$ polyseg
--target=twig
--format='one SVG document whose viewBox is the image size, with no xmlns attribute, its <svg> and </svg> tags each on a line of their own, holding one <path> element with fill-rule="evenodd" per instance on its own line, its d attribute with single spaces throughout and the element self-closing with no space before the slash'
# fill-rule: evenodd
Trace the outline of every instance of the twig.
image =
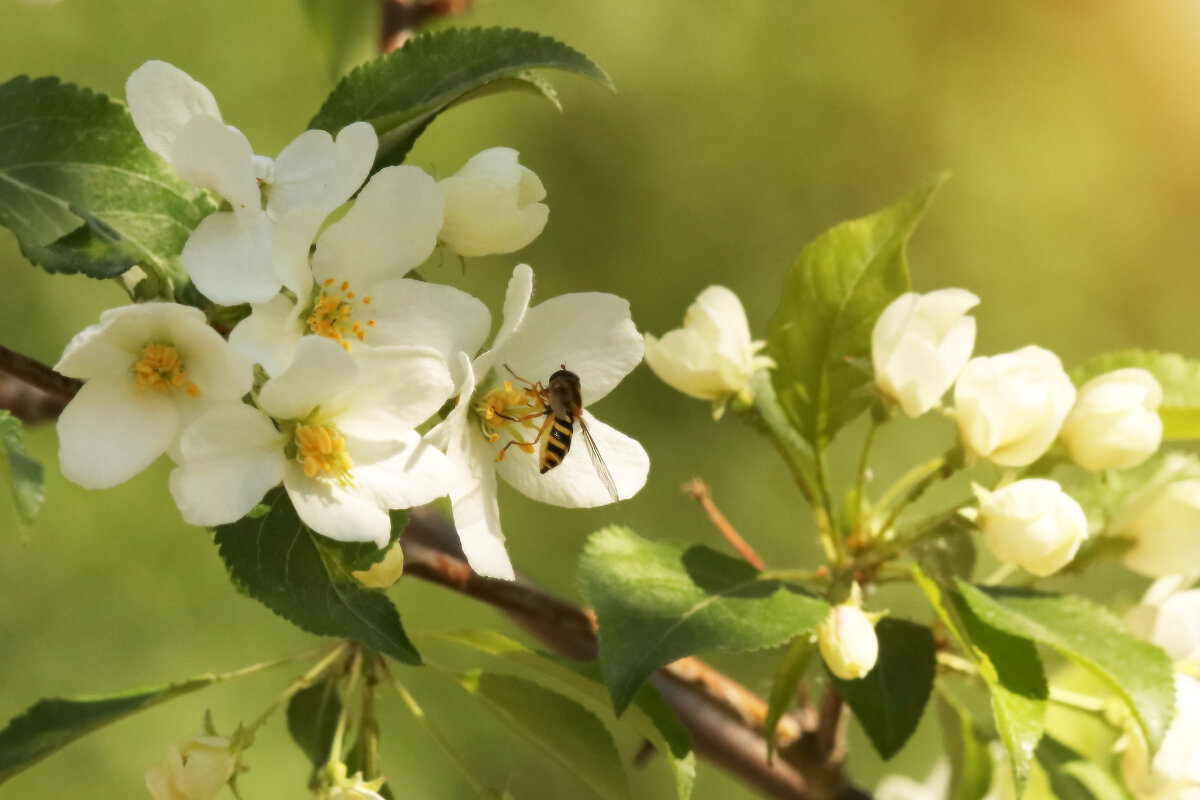
<svg viewBox="0 0 1200 800">
<path fill-rule="evenodd" d="M 80 381 L 62 375 L 46 364 L 2 346 L 0 346 L 0 371 L 18 379 L 23 383 L 42 392 L 67 401 L 73 397 L 82 385 Z"/>
<path fill-rule="evenodd" d="M 739 553 L 743 559 L 760 572 L 766 569 L 764 563 L 751 546 L 744 540 L 711 499 L 710 487 L 697 477 L 683 486 L 682 490 L 693 499 L 699 502 L 714 526 Z"/>
</svg>

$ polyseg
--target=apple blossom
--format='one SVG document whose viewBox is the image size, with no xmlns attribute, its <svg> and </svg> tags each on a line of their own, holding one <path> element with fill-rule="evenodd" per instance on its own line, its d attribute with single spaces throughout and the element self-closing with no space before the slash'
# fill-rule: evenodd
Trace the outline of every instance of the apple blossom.
<svg viewBox="0 0 1200 800">
<path fill-rule="evenodd" d="M 974 487 L 979 503 L 979 522 L 989 551 L 1001 562 L 1018 565 L 1031 573 L 1043 577 L 1053 574 L 1070 562 L 1088 535 L 1086 516 L 1078 503 L 1064 492 L 1056 481 L 1034 478 L 1021 480 L 989 493 L 980 486 Z"/>
<path fill-rule="evenodd" d="M 197 309 L 172 303 L 149 303 L 109 309 L 101 314 L 100 321 L 73 337 L 55 368 L 63 374 L 86 382 L 60 415 L 57 426 L 60 441 L 59 460 L 64 476 L 85 488 L 107 488 L 120 484 L 146 468 L 163 453 L 174 450 L 186 424 L 213 404 L 235 401 L 249 391 L 253 378 L 250 364 L 207 325 L 204 314 Z"/>
<path fill-rule="evenodd" d="M 283 285 L 298 294 L 307 294 L 310 285 L 297 282 L 297 263 L 306 262 L 308 246 L 325 216 L 345 202 L 365 180 L 374 161 L 378 143 L 373 127 L 361 121 L 344 127 L 335 139 L 323 131 L 309 130 L 297 137 L 273 160 L 253 153 L 250 143 L 239 130 L 224 123 L 212 92 L 179 69 L 162 61 L 149 61 L 134 71 L 126 83 L 126 96 L 135 125 L 149 149 L 167 159 L 183 180 L 215 192 L 230 203 L 231 210 L 209 214 L 191 234 L 182 254 L 182 266 L 202 292 L 217 303 L 267 302 Z"/>
<path fill-rule="evenodd" d="M 720 418 L 731 399 L 737 398 L 746 403 L 754 402 L 749 378 L 757 371 L 775 366 L 771 359 L 758 353 L 766 343 L 752 341 L 745 312 L 737 295 L 723 286 L 711 286 L 703 291 L 686 312 L 683 328 L 670 331 L 660 339 L 647 335 L 645 339 L 645 361 L 664 382 L 688 396 L 714 402 L 714 418 Z"/>
<path fill-rule="evenodd" d="M 548 216 L 548 207 L 540 202 L 546 195 L 543 185 L 532 171 L 518 163 L 518 151 L 497 146 L 474 155 L 454 176 L 442 180 L 440 184 L 445 200 L 445 220 L 439 237 L 451 250 L 463 256 L 480 256 L 515 252 L 532 242 L 544 229 Z"/>
<path fill-rule="evenodd" d="M 1127 731 L 1127 746 L 1121 763 L 1122 773 L 1127 786 L 1137 800 L 1200 800 L 1200 681 L 1182 673 L 1175 673 L 1175 715 L 1158 752 L 1151 759 L 1143 734 L 1136 725 L 1130 725 Z"/>
<path fill-rule="evenodd" d="M 887 775 L 877 785 L 873 795 L 876 800 L 944 800 L 948 795 L 951 783 L 951 769 L 949 760 L 943 757 L 938 760 L 927 776 L 923 783 L 901 775 Z"/>
<path fill-rule="evenodd" d="M 991 357 L 979 357 L 969 360 L 956 381 L 954 392 L 955 411 L 960 434 L 970 454 L 984 457 L 1001 466 L 1025 466 L 1032 463 L 1045 453 L 1057 435 L 1075 400 L 1075 389 L 1056 355 L 1040 347 L 1028 346 L 1015 351 Z"/>
<path fill-rule="evenodd" d="M 215 796 L 233 775 L 237 761 L 230 749 L 230 740 L 225 737 L 210 736 L 198 734 L 192 738 L 169 747 L 167 757 L 163 762 L 148 769 L 145 776 L 145 782 L 154 800 L 209 800 Z"/>
<path fill-rule="evenodd" d="M 307 337 L 299 344 L 292 366 L 264 384 L 257 398 L 261 411 L 238 403 L 213 408 L 190 425 L 181 442 L 180 466 L 171 473 L 170 490 L 186 521 L 206 527 L 232 522 L 245 515 L 281 480 L 301 520 L 318 533 L 343 541 L 373 541 L 384 547 L 392 531 L 388 510 L 426 503 L 448 492 L 452 470 L 445 456 L 413 430 L 437 411 L 451 394 L 452 383 L 444 361 L 433 349 L 412 347 L 378 347 L 356 357 L 321 337 Z"/>
<path fill-rule="evenodd" d="M 1080 389 L 1074 406 L 1063 425 L 1061 436 L 1075 462 L 1089 470 L 1120 469 L 1139 465 L 1157 451 L 1162 441 L 1163 423 L 1157 412 L 1163 396 L 1162 387 L 1150 372 L 1142 369 L 1128 368 L 1105 373 L 1089 381 Z"/>
<path fill-rule="evenodd" d="M 909 417 L 916 418 L 934 407 L 954 382 L 970 357 L 975 342 L 976 322 L 965 314 L 979 302 L 979 298 L 967 290 L 950 288 L 924 294 L 906 293 L 890 303 L 880 316 L 873 329 L 871 349 L 876 383 L 883 394 L 897 402 Z"/>
<path fill-rule="evenodd" d="M 529 308 L 533 275 L 527 265 L 518 265 L 510 281 L 504 305 L 504 317 L 490 350 L 470 359 L 478 344 L 464 349 L 458 356 L 459 403 L 429 437 L 444 448 L 455 468 L 449 494 L 455 523 L 469 564 L 481 575 L 513 579 L 512 567 L 504 548 L 498 508 L 496 474 L 530 498 L 569 509 L 611 504 L 612 498 L 579 441 L 577 454 L 569 454 L 557 468 L 541 474 L 534 445 L 509 449 L 505 457 L 501 455 L 509 441 L 532 441 L 540 425 L 543 407 L 515 375 L 534 382 L 544 381 L 563 364 L 578 375 L 586 408 L 582 416 L 613 478 L 619 498 L 631 498 L 645 484 L 650 460 L 640 444 L 597 419 L 591 412 L 592 405 L 611 391 L 642 359 L 643 346 L 625 300 L 610 294 L 590 293 L 566 294 Z"/>
<path fill-rule="evenodd" d="M 817 642 L 824 661 L 832 674 L 844 680 L 852 680 L 864 677 L 873 669 L 878 657 L 878 640 L 872 619 L 860 608 L 860 591 L 855 583 L 853 593 L 849 601 L 833 607 L 828 615 L 817 628 Z"/>
<path fill-rule="evenodd" d="M 1133 544 L 1122 556 L 1125 565 L 1142 575 L 1156 577 L 1190 573 L 1200 570 L 1200 484 L 1195 457 L 1181 454 L 1172 454 L 1152 480 L 1130 497 L 1109 522 L 1108 529 L 1112 534 L 1132 540 Z"/>
<path fill-rule="evenodd" d="M 1158 579 L 1149 588 L 1139 603 L 1127 611 L 1125 618 L 1127 624 L 1136 635 L 1162 648 L 1176 663 L 1187 662 L 1200 666 L 1200 589 L 1183 589 L 1191 581 L 1188 577 L 1175 575 Z"/>
</svg>

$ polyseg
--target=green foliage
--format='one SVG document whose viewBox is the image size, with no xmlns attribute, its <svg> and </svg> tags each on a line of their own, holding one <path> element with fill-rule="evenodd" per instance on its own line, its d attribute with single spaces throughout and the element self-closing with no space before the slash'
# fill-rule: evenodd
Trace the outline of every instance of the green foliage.
<svg viewBox="0 0 1200 800">
<path fill-rule="evenodd" d="M 1032 642 L 992 627 L 979 619 L 960 595 L 946 585 L 931 579 L 918 566 L 914 566 L 914 577 L 988 687 L 993 715 L 1000 738 L 1007 751 L 1018 797 L 1022 794 L 1027 780 L 1037 744 L 1043 734 L 1048 689 L 1041 660 Z"/>
<path fill-rule="evenodd" d="M 301 0 L 301 5 L 310 28 L 329 66 L 331 78 L 336 79 L 353 67 L 369 59 L 377 53 L 380 34 L 380 4 L 375 0 Z"/>
<path fill-rule="evenodd" d="M 0 409 L 0 447 L 6 458 L 9 470 L 12 495 L 19 519 L 26 524 L 31 523 L 40 509 L 44 498 L 44 483 L 43 468 L 40 463 L 26 455 L 23 444 L 23 429 L 20 421 L 8 411 Z"/>
<path fill-rule="evenodd" d="M 794 426 L 818 449 L 825 447 L 839 429 L 871 405 L 872 397 L 865 390 L 873 382 L 870 373 L 856 362 L 869 361 L 871 334 L 878 316 L 892 300 L 911 289 L 905 245 L 945 175 L 939 175 L 925 181 L 891 207 L 874 215 L 842 223 L 826 232 L 806 247 L 787 274 L 780 305 L 769 326 L 767 351 L 778 367 L 771 373 L 778 398 Z"/>
<path fill-rule="evenodd" d="M 551 68 L 586 76 L 611 89 L 613 84 L 607 75 L 583 54 L 553 39 L 529 32 L 500 28 L 478 29 L 452 29 L 421 35 L 396 51 L 360 66 L 340 81 L 308 126 L 334 133 L 353 121 L 366 120 L 374 126 L 381 139 L 375 168 L 401 163 L 417 138 L 441 112 L 472 97 L 514 87 L 541 93 L 557 104 L 552 91 L 525 71 L 536 68 Z"/>
<path fill-rule="evenodd" d="M 562 695 L 516 676 L 473 672 L 464 677 L 463 686 L 482 701 L 499 718 L 574 775 L 595 795 L 606 800 L 629 800 L 630 795 L 619 753 L 609 731 L 598 718 L 578 703 Z"/>
<path fill-rule="evenodd" d="M 270 510 L 263 516 L 217 527 L 214 539 L 233 579 L 247 594 L 305 631 L 319 635 L 349 638 L 406 663 L 421 664 L 421 657 L 404 632 L 398 612 L 385 594 L 362 587 L 351 575 L 353 568 L 341 560 L 341 546 L 303 526 L 284 490 L 276 488 L 263 500 Z"/>
<path fill-rule="evenodd" d="M 1036 757 L 1047 774 L 1051 789 L 1060 800 L 1130 800 L 1130 795 L 1126 788 L 1109 773 L 1068 746 L 1047 735 L 1038 746 Z"/>
<path fill-rule="evenodd" d="M 958 526 L 960 518 L 956 517 L 953 524 L 947 524 L 943 530 L 934 536 L 923 539 L 913 547 L 912 554 L 925 573 L 941 583 L 950 583 L 956 578 L 970 579 L 974 572 L 977 556 L 975 540 L 970 531 Z"/>
<path fill-rule="evenodd" d="M 1070 376 L 1077 387 L 1102 374 L 1124 368 L 1141 368 L 1153 374 L 1163 388 L 1163 401 L 1158 412 L 1164 423 L 1163 435 L 1165 440 L 1200 439 L 1200 362 L 1177 354 L 1133 349 L 1128 349 L 1094 357 L 1071 371 Z"/>
<path fill-rule="evenodd" d="M 384 559 L 390 549 L 401 537 L 411 518 L 411 511 L 407 509 L 390 510 L 391 532 L 388 544 L 380 547 L 371 542 L 342 542 L 325 538 L 322 543 L 331 553 L 335 553 L 340 564 L 350 571 L 362 571 L 367 570 Z"/>
<path fill-rule="evenodd" d="M 758 572 L 742 561 L 701 546 L 685 548 L 680 545 L 647 541 L 628 529 L 613 526 L 591 535 L 578 568 L 583 590 L 598 619 L 600 663 L 617 712 L 623 712 L 646 679 L 657 669 L 682 657 L 708 651 L 746 651 L 778 646 L 796 636 L 812 630 L 829 614 L 828 604 L 789 584 L 760 578 Z"/>
<path fill-rule="evenodd" d="M 777 668 L 768 698 L 768 710 L 764 724 L 764 734 L 767 745 L 767 756 L 768 762 L 772 761 L 776 742 L 776 735 L 779 721 L 791 706 L 795 699 L 798 686 L 816 650 L 814 643 L 810 636 L 797 636 L 789 645 Z"/>
<path fill-rule="evenodd" d="M 986 741 L 979 736 L 972 713 L 959 701 L 943 691 L 939 696 L 938 707 L 946 753 L 951 763 L 951 776 L 949 800 L 982 800 L 988 793 L 993 775 L 993 763 Z"/>
<path fill-rule="evenodd" d="M 163 280 L 182 286 L 185 281 L 177 260 L 190 233 L 212 206 L 202 191 L 181 181 L 166 162 L 146 148 L 126 108 L 103 95 L 51 78 L 31 79 L 22 75 L 0 86 L 0 224 L 14 231 L 25 255 L 51 272 L 79 272 L 98 279 L 119 275 L 136 263 Z"/>
<path fill-rule="evenodd" d="M 118 720 L 176 697 L 208 686 L 220 680 L 217 675 L 204 675 L 164 686 L 142 689 L 107 696 L 75 699 L 54 698 L 41 700 L 10 721 L 0 733 L 0 784 L 60 749 L 83 736 Z"/>
<path fill-rule="evenodd" d="M 1075 596 L 1044 593 L 1026 589 L 973 586 L 959 580 L 958 587 L 969 607 L 987 624 L 1012 635 L 1048 645 L 1105 679 L 1126 701 L 1136 717 L 1153 753 L 1161 745 L 1174 713 L 1174 687 L 1171 660 L 1162 650 L 1133 636 L 1122 622 L 1101 606 Z"/>
<path fill-rule="evenodd" d="M 326 680 L 305 688 L 293 695 L 287 707 L 286 716 L 288 732 L 312 764 L 312 776 L 309 781 L 310 789 L 314 786 L 317 772 L 328 762 L 338 720 L 342 706 L 335 681 Z"/>
<path fill-rule="evenodd" d="M 858 680 L 844 680 L 830 674 L 831 679 L 839 694 L 848 704 L 882 758 L 889 759 L 899 751 L 915 731 L 931 693 L 936 666 L 936 649 L 932 632 L 927 626 L 887 616 L 875 626 L 879 647 L 878 662 L 867 675 Z"/>
</svg>

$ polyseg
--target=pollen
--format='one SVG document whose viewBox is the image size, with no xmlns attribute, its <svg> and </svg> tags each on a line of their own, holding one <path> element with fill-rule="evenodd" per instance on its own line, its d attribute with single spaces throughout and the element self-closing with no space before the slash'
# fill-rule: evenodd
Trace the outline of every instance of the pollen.
<svg viewBox="0 0 1200 800">
<path fill-rule="evenodd" d="M 311 424 L 300 424 L 295 431 L 295 440 L 297 447 L 297 460 L 303 464 L 305 475 L 310 478 L 319 477 L 331 478 L 344 486 L 352 484 L 352 471 L 353 463 L 345 448 L 346 440 L 335 427 L 329 425 Z"/>
<path fill-rule="evenodd" d="M 139 388 L 148 388 L 163 394 L 169 393 L 173 389 L 182 387 L 190 397 L 197 397 L 201 394 L 199 388 L 195 383 L 188 380 L 181 357 L 173 346 L 162 344 L 145 344 L 142 357 L 133 367 Z"/>
<path fill-rule="evenodd" d="M 362 310 L 360 306 L 368 303 L 369 297 L 359 298 L 355 292 L 350 289 L 350 281 L 343 281 L 335 288 L 336 278 L 328 278 L 323 281 L 321 293 L 314 302 L 312 311 L 306 322 L 311 332 L 338 342 L 347 352 L 351 352 L 355 341 L 362 342 L 366 340 L 366 329 L 375 325 L 375 319 L 359 321 L 355 317 L 361 317 Z"/>
</svg>

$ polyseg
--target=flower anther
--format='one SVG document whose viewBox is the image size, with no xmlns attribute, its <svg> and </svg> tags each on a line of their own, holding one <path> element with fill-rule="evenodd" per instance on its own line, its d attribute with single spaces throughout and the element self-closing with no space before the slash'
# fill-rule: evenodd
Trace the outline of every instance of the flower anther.
<svg viewBox="0 0 1200 800">
<path fill-rule="evenodd" d="M 335 426 L 324 424 L 302 424 L 296 427 L 294 438 L 297 448 L 297 459 L 303 464 L 306 477 L 311 478 L 326 476 L 335 480 L 341 486 L 353 486 L 352 470 L 353 462 L 346 450 L 346 439 Z"/>
<path fill-rule="evenodd" d="M 200 397 L 200 390 L 194 382 L 188 380 L 181 357 L 173 345 L 148 343 L 144 346 L 142 358 L 134 364 L 134 370 L 139 388 L 151 388 L 161 394 L 166 394 L 175 388 L 184 387 L 189 397 Z"/>
<path fill-rule="evenodd" d="M 372 299 L 369 295 L 361 298 L 351 289 L 349 281 L 343 281 L 335 287 L 336 279 L 328 278 L 323 281 L 323 286 L 314 304 L 312 312 L 306 322 L 312 333 L 335 341 L 347 351 L 351 353 L 354 339 L 361 342 L 366 340 L 366 328 L 375 327 L 376 321 L 372 318 L 362 320 L 356 318 L 356 305 L 365 306 L 370 305 Z"/>
</svg>

